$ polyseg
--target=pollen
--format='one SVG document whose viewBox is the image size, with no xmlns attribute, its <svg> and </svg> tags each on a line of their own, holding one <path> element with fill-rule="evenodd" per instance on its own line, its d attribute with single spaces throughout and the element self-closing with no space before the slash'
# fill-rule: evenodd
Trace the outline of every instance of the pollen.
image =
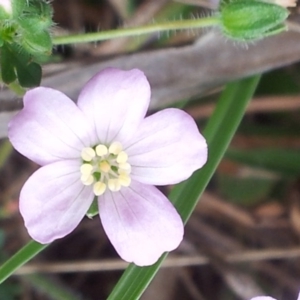
<svg viewBox="0 0 300 300">
<path fill-rule="evenodd" d="M 122 188 L 130 186 L 131 182 L 130 174 L 131 170 L 131 166 L 128 160 L 128 154 L 124 151 L 121 142 L 115 141 L 109 145 L 99 144 L 93 147 L 87 147 L 82 150 L 81 157 L 83 161 L 80 167 L 81 179 L 82 183 L 87 186 L 91 186 L 96 197 L 105 193 L 107 189 L 113 192 L 119 191 Z"/>
</svg>

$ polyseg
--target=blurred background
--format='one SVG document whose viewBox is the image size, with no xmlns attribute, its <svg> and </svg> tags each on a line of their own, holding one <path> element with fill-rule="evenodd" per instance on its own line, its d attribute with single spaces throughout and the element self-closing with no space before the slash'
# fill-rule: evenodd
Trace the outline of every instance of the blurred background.
<svg viewBox="0 0 300 300">
<path fill-rule="evenodd" d="M 108 66 L 130 69 L 135 67 L 143 70 L 151 83 L 152 95 L 150 114 L 164 107 L 180 107 L 193 116 L 202 131 L 213 110 L 224 85 L 228 82 L 254 74 L 263 73 L 256 95 L 249 105 L 245 116 L 226 154 L 186 227 L 184 240 L 178 249 L 172 252 L 142 298 L 160 300 L 246 300 L 257 295 L 269 294 L 279 299 L 296 299 L 300 285 L 300 64 L 299 8 L 292 8 L 288 24 L 291 31 L 249 44 L 231 41 L 223 37 L 217 29 L 179 31 L 125 38 L 104 42 L 55 47 L 51 58 L 44 64 L 42 85 L 53 87 L 66 93 L 75 100 L 81 87 L 95 73 Z M 104 233 L 99 220 L 96 216 L 93 220 L 85 218 L 75 231 L 67 237 L 52 244 L 0 286 L 0 299 L 43 300 L 97 300 L 106 299 L 128 264 L 121 261 Z M 129 27 L 184 18 L 196 18 L 213 15 L 219 3 L 206 0 L 193 0 L 192 4 L 161 0 L 60 0 L 54 0 L 54 36 Z M 20 190 L 26 179 L 39 167 L 13 150 L 6 137 L 7 122 L 22 106 L 22 100 L 3 87 L 0 94 L 0 261 L 4 261 L 28 242 L 29 238 L 18 210 L 18 198 Z M 170 187 L 163 187 L 163 192 L 168 193 Z"/>
</svg>

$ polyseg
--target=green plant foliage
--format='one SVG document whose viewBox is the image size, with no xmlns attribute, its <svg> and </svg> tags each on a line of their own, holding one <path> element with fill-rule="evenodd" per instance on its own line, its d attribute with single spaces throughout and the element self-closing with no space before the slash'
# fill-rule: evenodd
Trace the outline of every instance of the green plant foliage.
<svg viewBox="0 0 300 300">
<path fill-rule="evenodd" d="M 28 87 L 39 86 L 42 74 L 40 65 L 32 61 L 31 55 L 21 49 L 18 45 L 14 44 L 9 44 L 5 43 L 2 47 L 1 56 L 1 71 L 2 79 L 6 84 L 10 84 L 17 78 L 22 87 Z"/>
<path fill-rule="evenodd" d="M 92 203 L 87 213 L 86 214 L 87 217 L 91 219 L 97 215 L 99 214 L 98 203 L 96 196 Z"/>
<path fill-rule="evenodd" d="M 226 154 L 225 157 L 234 161 L 246 164 L 252 167 L 256 167 L 263 168 L 270 171 L 276 172 L 283 176 L 287 176 L 291 179 L 300 176 L 300 152 L 299 150 L 284 148 L 260 148 L 258 149 L 247 150 L 233 149 L 229 149 Z"/>
<path fill-rule="evenodd" d="M 0 56 L 1 62 L 1 76 L 4 83 L 8 84 L 16 80 L 16 75 L 15 71 L 14 66 L 11 62 L 13 62 L 15 57 L 9 46 L 10 45 L 4 44 L 1 49 L 1 58 Z"/>
<path fill-rule="evenodd" d="M 17 80 L 21 86 L 26 87 L 39 86 L 42 74 L 41 69 L 38 63 L 51 54 L 52 48 L 52 42 L 50 34 L 50 28 L 53 24 L 52 19 L 52 9 L 50 5 L 47 1 L 33 0 L 12 0 L 12 9 L 11 13 L 6 13 L 2 7 L 0 10 L 0 24 L 1 70 L 2 79 L 4 83 L 9 84 Z"/>
<path fill-rule="evenodd" d="M 248 206 L 255 205 L 260 202 L 268 196 L 274 187 L 277 183 L 277 179 L 273 178 L 261 177 L 252 175 L 245 177 L 231 175 L 225 174 L 218 174 L 218 188 L 220 192 L 227 200 L 244 206 Z"/>
<path fill-rule="evenodd" d="M 271 3 L 254 0 L 250 1 L 244 0 L 235 0 L 237 1 L 225 2 L 221 5 L 220 11 L 223 33 L 230 38 L 243 41 L 255 40 L 263 38 L 280 32 L 286 30 L 286 26 L 283 23 L 289 15 L 289 11 L 283 7 Z"/>
</svg>

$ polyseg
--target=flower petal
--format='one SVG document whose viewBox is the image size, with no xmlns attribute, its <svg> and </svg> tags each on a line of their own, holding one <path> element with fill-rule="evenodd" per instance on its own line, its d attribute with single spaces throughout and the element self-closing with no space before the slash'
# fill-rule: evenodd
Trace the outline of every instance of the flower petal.
<svg viewBox="0 0 300 300">
<path fill-rule="evenodd" d="M 137 265 L 141 266 L 150 265 L 156 262 L 165 251 L 170 251 L 176 248 L 180 243 L 183 237 L 183 224 L 181 219 L 174 207 L 164 195 L 155 187 L 142 184 L 133 181 L 129 188 L 123 188 L 118 192 L 106 192 L 103 196 L 99 197 L 99 210 L 104 229 L 111 242 L 120 256 L 125 260 L 129 262 L 133 262 Z"/>
<path fill-rule="evenodd" d="M 273 298 L 268 296 L 257 296 L 259 297 L 255 297 L 249 300 L 277 300 Z"/>
<path fill-rule="evenodd" d="M 175 184 L 188 178 L 196 170 L 202 167 L 207 162 L 207 145 L 205 139 L 199 132 L 194 120 L 186 113 L 178 109 L 165 109 L 145 119 L 141 125 L 137 134 L 125 147 L 127 152 L 132 169 L 131 178 L 143 183 L 156 185 Z"/>
<path fill-rule="evenodd" d="M 24 97 L 24 108 L 13 118 L 9 124 L 9 128 L 8 135 L 14 147 L 21 153 L 30 159 L 41 165 L 68 158 L 79 158 L 82 148 L 90 145 L 91 140 L 90 133 L 93 131 L 87 127 L 88 123 L 85 117 L 72 100 L 62 93 L 58 91 L 48 88 L 39 87 L 31 90 L 26 93 Z"/>
<path fill-rule="evenodd" d="M 41 243 L 49 243 L 56 239 L 63 237 L 69 233 L 77 226 L 84 216 L 91 204 L 94 197 L 91 187 L 82 185 L 80 178 L 80 162 L 72 160 L 56 162 L 45 166 L 36 171 L 28 180 L 22 189 L 20 196 L 20 211 L 23 217 L 30 236 L 35 240 Z"/>
<path fill-rule="evenodd" d="M 78 99 L 78 105 L 86 115 L 95 125 L 98 135 L 98 141 L 93 142 L 109 143 L 113 141 L 121 141 L 128 138 L 135 131 L 144 117 L 148 108 L 150 99 L 150 86 L 144 74 L 139 70 L 135 69 L 128 71 L 124 71 L 112 68 L 108 68 L 94 76 L 85 86 L 81 92 Z"/>
</svg>

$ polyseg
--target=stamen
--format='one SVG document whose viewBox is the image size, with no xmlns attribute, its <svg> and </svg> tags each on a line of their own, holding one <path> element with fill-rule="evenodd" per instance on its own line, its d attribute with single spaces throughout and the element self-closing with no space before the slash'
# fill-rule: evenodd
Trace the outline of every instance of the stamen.
<svg viewBox="0 0 300 300">
<path fill-rule="evenodd" d="M 90 175 L 93 169 L 93 166 L 90 164 L 84 163 L 86 164 L 81 165 L 80 170 L 82 175 Z"/>
<path fill-rule="evenodd" d="M 109 147 L 108 152 L 109 150 L 109 153 L 116 155 L 118 155 L 122 150 L 122 146 L 120 142 L 113 142 Z"/>
<path fill-rule="evenodd" d="M 109 179 L 108 182 L 108 188 L 112 191 L 119 191 L 121 187 L 121 185 L 118 179 Z"/>
<path fill-rule="evenodd" d="M 119 175 L 123 170 L 123 172 L 125 171 L 128 175 L 131 171 L 131 166 L 130 164 L 126 162 L 127 163 L 120 163 L 119 166 Z"/>
<path fill-rule="evenodd" d="M 95 149 L 98 156 L 103 156 L 107 154 L 108 153 L 108 149 L 105 145 L 101 144 L 99 145 L 95 148 Z"/>
<path fill-rule="evenodd" d="M 122 186 L 128 187 L 130 185 L 131 181 L 131 179 L 127 174 L 123 173 L 124 174 L 120 174 L 118 178 L 119 182 Z"/>
<path fill-rule="evenodd" d="M 93 191 L 96 196 L 104 194 L 107 188 L 112 192 L 119 191 L 123 187 L 128 187 L 131 183 L 130 173 L 131 171 L 131 166 L 128 162 L 128 156 L 126 152 L 122 150 L 122 145 L 118 142 L 113 142 L 109 147 L 101 143 L 93 148 L 87 147 L 82 150 L 81 155 L 83 162 L 80 168 L 82 183 L 87 186 L 92 185 Z"/>
<path fill-rule="evenodd" d="M 100 196 L 101 195 L 105 192 L 106 188 L 106 184 L 102 182 L 99 181 L 95 183 L 93 187 L 93 191 L 96 196 Z"/>
<path fill-rule="evenodd" d="M 83 149 L 81 153 L 81 157 L 84 161 L 88 161 L 88 162 L 92 161 L 92 160 L 96 155 L 96 154 L 93 148 L 89 147 L 87 147 Z"/>
<path fill-rule="evenodd" d="M 81 180 L 83 184 L 89 186 L 87 185 L 91 185 L 94 181 L 94 179 L 93 175 L 88 175 L 88 176 L 84 174 L 84 175 L 81 176 Z"/>
<path fill-rule="evenodd" d="M 120 163 L 126 163 L 128 158 L 128 156 L 126 152 L 122 151 L 118 154 L 117 158 L 117 162 Z"/>
</svg>

